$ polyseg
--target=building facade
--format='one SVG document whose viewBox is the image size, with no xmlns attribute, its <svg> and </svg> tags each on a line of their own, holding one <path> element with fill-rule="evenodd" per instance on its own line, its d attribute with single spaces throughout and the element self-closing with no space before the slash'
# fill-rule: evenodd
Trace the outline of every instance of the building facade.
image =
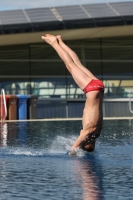
<svg viewBox="0 0 133 200">
<path fill-rule="evenodd" d="M 51 47 L 44 43 L 40 42 L 41 43 L 33 44 L 4 46 L 0 47 L 0 82 L 1 88 L 5 89 L 6 94 L 34 94 L 39 96 L 39 98 L 63 98 L 71 99 L 84 98 L 84 94 L 77 86 L 70 75 L 65 66 L 55 51 Z M 128 37 L 98 38 L 77 40 L 73 40 L 65 41 L 67 45 L 75 51 L 79 57 L 83 65 L 90 70 L 93 74 L 104 82 L 105 86 L 105 98 L 111 97 L 118 98 L 122 98 L 129 97 L 130 93 L 133 89 L 133 36 L 126 36 Z"/>
</svg>

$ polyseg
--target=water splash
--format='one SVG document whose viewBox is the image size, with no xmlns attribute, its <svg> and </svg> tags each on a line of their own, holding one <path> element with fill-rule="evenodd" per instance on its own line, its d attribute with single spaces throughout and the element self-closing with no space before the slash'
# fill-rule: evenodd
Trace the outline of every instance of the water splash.
<svg viewBox="0 0 133 200">
<path fill-rule="evenodd" d="M 50 152 L 53 153 L 53 152 L 56 153 L 67 153 L 69 156 L 69 151 L 70 151 L 72 146 L 76 139 L 76 136 L 71 136 L 65 137 L 61 136 L 57 136 L 53 142 L 52 143 L 50 147 Z M 85 155 L 85 152 L 80 149 L 77 149 L 76 152 L 76 156 L 81 157 Z"/>
</svg>

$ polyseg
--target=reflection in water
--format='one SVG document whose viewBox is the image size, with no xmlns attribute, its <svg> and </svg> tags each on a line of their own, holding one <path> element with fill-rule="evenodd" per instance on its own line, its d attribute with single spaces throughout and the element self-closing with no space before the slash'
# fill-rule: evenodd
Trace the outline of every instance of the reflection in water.
<svg viewBox="0 0 133 200">
<path fill-rule="evenodd" d="M 28 132 L 27 127 L 27 122 L 23 122 L 22 124 L 20 121 L 17 127 L 19 129 L 17 130 L 18 134 L 18 140 L 19 144 L 23 145 L 27 143 Z"/>
<path fill-rule="evenodd" d="M 1 194 L 3 191 L 4 193 L 7 188 L 8 187 L 6 182 L 7 178 L 7 177 L 9 173 L 7 170 L 7 166 L 5 161 L 3 160 L 1 161 L 0 162 L 0 190 Z"/>
<path fill-rule="evenodd" d="M 0 192 L 1 194 L 4 193 L 7 187 L 6 181 L 7 175 L 8 173 L 6 169 L 6 165 L 5 161 L 0 161 Z"/>
<path fill-rule="evenodd" d="M 7 144 L 7 137 L 8 133 L 7 128 L 7 123 L 6 123 L 2 121 L 0 123 L 0 146 L 6 146 Z"/>
<path fill-rule="evenodd" d="M 77 159 L 74 160 L 74 167 L 75 181 L 77 182 L 81 181 L 81 187 L 83 191 L 83 200 L 103 200 L 102 189 L 102 173 L 100 164 L 93 155 L 89 155 L 79 160 Z"/>
</svg>

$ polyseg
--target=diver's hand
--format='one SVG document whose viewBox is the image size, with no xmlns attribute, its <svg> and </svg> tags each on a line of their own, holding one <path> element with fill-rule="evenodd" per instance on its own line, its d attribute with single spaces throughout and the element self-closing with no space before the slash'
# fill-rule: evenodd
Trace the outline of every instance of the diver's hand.
<svg viewBox="0 0 133 200">
<path fill-rule="evenodd" d="M 77 149 L 76 148 L 72 148 L 69 152 L 69 155 L 72 156 L 76 156 L 77 154 Z"/>
</svg>

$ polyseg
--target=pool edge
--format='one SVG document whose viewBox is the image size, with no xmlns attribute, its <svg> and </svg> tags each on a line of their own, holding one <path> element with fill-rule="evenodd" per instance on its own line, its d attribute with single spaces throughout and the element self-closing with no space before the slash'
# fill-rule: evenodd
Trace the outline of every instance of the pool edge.
<svg viewBox="0 0 133 200">
<path fill-rule="evenodd" d="M 3 120 L 6 122 L 23 122 L 28 121 L 26 122 L 31 121 L 75 121 L 82 120 L 82 118 L 48 118 L 44 119 L 31 119 L 17 120 Z M 104 117 L 103 120 L 124 120 L 133 119 L 133 117 Z M 1 119 L 0 121 L 2 122 Z"/>
</svg>

